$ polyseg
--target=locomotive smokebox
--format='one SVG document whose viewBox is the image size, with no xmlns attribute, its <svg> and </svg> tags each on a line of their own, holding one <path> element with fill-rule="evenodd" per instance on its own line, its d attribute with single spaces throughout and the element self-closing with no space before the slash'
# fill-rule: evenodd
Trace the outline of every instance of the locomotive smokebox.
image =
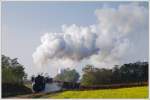
<svg viewBox="0 0 150 100">
<path fill-rule="evenodd" d="M 32 82 L 32 90 L 35 92 L 39 92 L 44 91 L 46 82 L 45 83 L 45 78 L 43 76 L 39 75 L 33 79 L 32 80 L 33 84 Z"/>
</svg>

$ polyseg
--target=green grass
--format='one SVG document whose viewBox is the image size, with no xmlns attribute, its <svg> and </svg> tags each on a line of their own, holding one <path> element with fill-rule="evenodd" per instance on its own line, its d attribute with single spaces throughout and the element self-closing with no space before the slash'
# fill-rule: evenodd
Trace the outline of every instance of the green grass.
<svg viewBox="0 0 150 100">
<path fill-rule="evenodd" d="M 78 90 L 70 91 L 65 91 L 57 93 L 47 94 L 40 97 L 43 98 L 148 98 L 148 87 L 146 86 L 142 86 L 144 87 L 136 87 L 128 88 L 112 89 L 95 90 L 91 90 L 77 91 Z"/>
</svg>

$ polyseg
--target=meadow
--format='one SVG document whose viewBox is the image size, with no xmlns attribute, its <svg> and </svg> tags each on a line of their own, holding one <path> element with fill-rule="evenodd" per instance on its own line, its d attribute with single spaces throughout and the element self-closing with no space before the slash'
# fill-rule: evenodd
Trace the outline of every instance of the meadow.
<svg viewBox="0 0 150 100">
<path fill-rule="evenodd" d="M 148 86 L 142 86 L 140 87 L 133 87 L 127 88 L 111 89 L 107 89 L 91 90 L 82 90 L 84 91 L 78 90 L 73 90 L 65 91 L 57 93 L 50 93 L 43 95 L 37 97 L 46 98 L 148 98 Z"/>
</svg>

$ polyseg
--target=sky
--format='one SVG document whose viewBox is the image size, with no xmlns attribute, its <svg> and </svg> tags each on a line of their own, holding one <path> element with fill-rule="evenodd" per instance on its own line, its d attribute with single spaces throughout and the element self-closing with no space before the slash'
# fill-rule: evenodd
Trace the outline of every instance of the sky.
<svg viewBox="0 0 150 100">
<path fill-rule="evenodd" d="M 42 72 L 47 72 L 51 76 L 55 76 L 59 69 L 68 67 L 77 69 L 80 73 L 85 64 L 91 64 L 96 66 L 100 68 L 104 67 L 109 68 L 116 64 L 122 64 L 131 62 L 142 61 L 148 61 L 148 2 L 83 2 L 26 2 L 16 2 L 2 2 L 2 54 L 3 54 L 12 58 L 18 58 L 19 62 L 24 65 L 26 73 L 30 76 L 37 73 Z"/>
</svg>

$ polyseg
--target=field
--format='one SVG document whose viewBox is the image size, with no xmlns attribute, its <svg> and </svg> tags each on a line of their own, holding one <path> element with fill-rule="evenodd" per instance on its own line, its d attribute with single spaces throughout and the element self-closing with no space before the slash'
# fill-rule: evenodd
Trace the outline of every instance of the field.
<svg viewBox="0 0 150 100">
<path fill-rule="evenodd" d="M 97 90 L 93 90 L 77 91 L 78 90 L 74 91 L 66 91 L 58 93 L 52 94 L 48 94 L 40 97 L 45 98 L 148 98 L 148 87 L 146 86 L 142 86 L 144 87 L 136 87 L 128 88 L 112 89 Z"/>
<path fill-rule="evenodd" d="M 61 99 L 68 98 L 148 98 L 148 86 L 141 86 L 139 87 L 133 87 L 127 88 L 111 89 L 107 89 L 91 90 L 85 90 L 83 91 L 79 90 L 65 91 L 54 93 L 41 93 L 26 95 L 18 96 L 14 98 L 53 98 L 57 99 L 58 97 L 58 99 L 63 98 Z"/>
</svg>

